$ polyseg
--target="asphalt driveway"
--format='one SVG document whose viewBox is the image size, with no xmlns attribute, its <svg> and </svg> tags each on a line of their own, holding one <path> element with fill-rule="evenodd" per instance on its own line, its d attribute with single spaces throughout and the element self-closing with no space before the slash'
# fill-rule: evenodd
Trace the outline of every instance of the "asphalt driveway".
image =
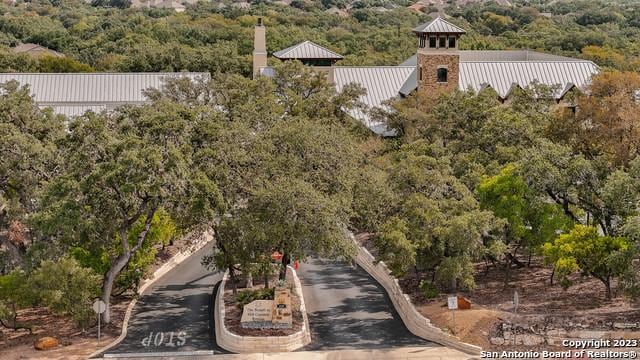
<svg viewBox="0 0 640 360">
<path fill-rule="evenodd" d="M 312 343 L 303 350 L 312 350 L 386 348 L 405 346 L 440 346 L 415 336 L 409 332 L 393 307 L 383 287 L 362 269 L 353 267 L 345 263 L 317 259 L 313 259 L 308 263 L 302 263 L 298 271 L 303 287 L 303 292 L 312 334 Z"/>
<path fill-rule="evenodd" d="M 213 244 L 209 244 L 194 254 L 158 280 L 142 294 L 134 308 L 129 322 L 126 338 L 119 344 L 106 352 L 110 354 L 137 353 L 176 352 L 208 350 L 217 353 L 227 352 L 216 346 L 214 326 L 211 322 L 212 316 L 212 296 L 217 289 L 217 284 L 222 280 L 222 273 L 209 271 L 201 265 L 201 258 L 210 252 Z"/>
<path fill-rule="evenodd" d="M 438 346 L 415 336 L 408 331 L 394 309 L 384 289 L 361 268 L 355 269 L 348 264 L 312 258 L 309 263 L 303 263 L 298 271 L 302 284 L 312 335 L 312 343 L 302 350 L 362 349 L 410 346 Z M 166 353 L 200 351 L 211 351 L 215 354 L 227 353 L 216 345 L 212 311 L 212 300 L 223 273 L 208 271 L 201 264 L 202 257 L 210 252 L 212 244 L 200 250 L 161 278 L 142 295 L 135 306 L 129 323 L 126 338 L 106 353 L 112 354 L 151 353 Z"/>
</svg>

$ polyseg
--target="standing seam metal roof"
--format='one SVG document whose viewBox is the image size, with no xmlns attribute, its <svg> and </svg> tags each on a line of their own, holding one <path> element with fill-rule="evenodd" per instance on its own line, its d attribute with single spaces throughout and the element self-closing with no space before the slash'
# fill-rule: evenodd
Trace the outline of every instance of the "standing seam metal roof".
<svg viewBox="0 0 640 360">
<path fill-rule="evenodd" d="M 569 90 L 574 87 L 582 89 L 586 88 L 590 82 L 592 76 L 599 72 L 599 68 L 592 61 L 492 61 L 460 62 L 459 75 L 459 90 L 471 89 L 476 92 L 488 87 L 493 88 L 501 98 L 507 98 L 516 86 L 524 88 L 535 82 L 556 87 L 554 95 L 558 100 Z M 398 96 L 398 94 L 407 96 L 417 88 L 417 72 L 415 66 L 377 67 L 336 67 L 334 75 L 336 86 L 339 92 L 347 83 L 357 83 L 367 90 L 367 94 L 359 99 L 370 109 L 377 107 L 384 108 L 383 103 Z M 389 134 L 385 124 L 372 120 L 366 111 L 359 110 L 351 110 L 350 115 L 361 121 L 373 131 L 379 134 Z"/>
<path fill-rule="evenodd" d="M 343 58 L 341 55 L 326 48 L 307 40 L 303 42 L 273 53 L 273 56 L 280 59 L 333 59 L 338 60 Z"/>
<path fill-rule="evenodd" d="M 82 114 L 87 110 L 99 110 L 124 104 L 142 104 L 148 101 L 142 92 L 150 88 L 161 89 L 166 78 L 188 78 L 195 80 L 200 78 L 209 79 L 210 75 L 206 73 L 193 73 L 186 72 L 182 73 L 0 73 L 0 84 L 14 79 L 22 85 L 29 85 L 30 92 L 39 107 L 52 106 L 56 112 L 71 116 Z"/>
<path fill-rule="evenodd" d="M 514 84 L 522 88 L 526 87 L 536 81 L 549 86 L 557 86 L 554 96 L 558 98 L 563 96 L 568 85 L 574 86 L 583 89 L 589 84 L 591 77 L 599 72 L 598 66 L 590 61 L 572 59 L 573 61 L 562 60 L 558 61 L 551 60 L 545 61 L 463 61 L 459 62 L 459 89 L 464 90 L 471 89 L 477 92 L 487 87 L 493 88 L 501 98 L 507 98 L 513 89 Z M 406 97 L 417 88 L 417 77 L 414 71 L 401 88 L 400 93 Z M 416 60 L 411 58 L 402 64 L 410 64 Z"/>
<path fill-rule="evenodd" d="M 524 88 L 535 82 L 551 86 L 557 86 L 554 96 L 558 98 L 563 95 L 563 90 L 570 84 L 584 90 L 590 82 L 591 77 L 599 72 L 597 65 L 589 61 L 530 61 L 526 62 L 460 62 L 459 87 L 462 91 L 470 88 L 477 92 L 481 90 L 484 84 L 493 88 L 501 98 L 506 98 L 511 93 L 514 85 Z"/>
<path fill-rule="evenodd" d="M 359 98 L 369 109 L 377 107 L 383 108 L 383 102 L 398 96 L 400 89 L 410 74 L 415 71 L 415 67 L 411 66 L 374 66 L 370 67 L 334 67 L 334 79 L 337 91 L 341 91 L 347 85 L 351 83 L 357 83 L 367 90 L 366 94 Z M 363 122 L 369 128 L 378 134 L 387 134 L 388 130 L 386 124 L 371 120 L 368 114 L 358 109 L 348 111 L 351 116 Z"/>
<path fill-rule="evenodd" d="M 501 98 L 506 98 L 517 87 L 525 88 L 536 81 L 549 86 L 557 86 L 554 96 L 559 99 L 569 90 L 574 87 L 583 89 L 590 83 L 591 77 L 599 72 L 599 68 L 591 61 L 573 60 L 575 61 L 474 61 L 460 62 L 459 85 L 460 90 L 472 89 L 475 93 L 487 87 L 493 88 Z M 341 91 L 347 84 L 354 83 L 361 85 L 366 91 L 365 95 L 361 96 L 359 100 L 366 106 L 367 110 L 355 109 L 349 111 L 350 115 L 378 134 L 389 135 L 390 132 L 384 123 L 371 119 L 368 110 L 379 107 L 385 109 L 384 102 L 402 95 L 408 95 L 417 88 L 417 73 L 415 65 L 395 66 L 350 67 L 342 66 L 334 67 L 334 79 L 337 91 Z M 273 68 L 262 68 L 261 73 L 267 76 L 273 76 Z"/>
<path fill-rule="evenodd" d="M 561 56 L 528 50 L 458 50 L 458 54 L 461 62 L 482 61 L 494 62 L 505 61 L 522 61 L 526 62 L 537 61 L 567 61 L 571 62 L 580 61 L 588 61 L 569 57 Z M 417 65 L 417 56 L 414 54 L 399 65 L 402 66 L 413 66 Z"/>
<path fill-rule="evenodd" d="M 418 26 L 413 29 L 413 32 L 422 33 L 442 33 L 459 34 L 463 34 L 467 32 L 465 30 L 439 17 L 432 21 Z"/>
</svg>

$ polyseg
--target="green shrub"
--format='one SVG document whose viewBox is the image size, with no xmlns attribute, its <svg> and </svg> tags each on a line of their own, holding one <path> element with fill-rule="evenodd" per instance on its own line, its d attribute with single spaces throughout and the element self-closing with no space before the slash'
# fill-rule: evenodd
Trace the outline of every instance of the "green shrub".
<svg viewBox="0 0 640 360">
<path fill-rule="evenodd" d="M 30 328 L 18 322 L 18 310 L 28 307 L 33 306 L 35 302 L 34 297 L 34 292 L 29 287 L 27 283 L 27 277 L 25 273 L 16 269 L 7 275 L 0 276 L 0 325 L 16 330 L 20 328 Z"/>
<path fill-rule="evenodd" d="M 93 300 L 100 294 L 101 277 L 89 268 L 82 267 L 74 258 L 68 257 L 53 261 L 44 261 L 38 269 L 33 272 L 27 282 L 29 288 L 37 294 L 38 303 L 49 308 L 52 313 L 70 316 L 77 324 L 84 327 L 89 325 L 95 314 L 92 309 Z"/>
<path fill-rule="evenodd" d="M 269 300 L 274 299 L 274 290 L 275 289 L 271 288 L 252 290 L 246 290 L 238 292 L 236 296 L 237 306 L 241 309 L 243 309 L 245 305 L 250 303 L 256 300 Z"/>
<path fill-rule="evenodd" d="M 431 284 L 431 283 L 424 280 L 421 280 L 419 287 L 422 293 L 427 299 L 431 299 L 436 298 L 439 294 L 439 292 L 435 285 Z"/>
</svg>

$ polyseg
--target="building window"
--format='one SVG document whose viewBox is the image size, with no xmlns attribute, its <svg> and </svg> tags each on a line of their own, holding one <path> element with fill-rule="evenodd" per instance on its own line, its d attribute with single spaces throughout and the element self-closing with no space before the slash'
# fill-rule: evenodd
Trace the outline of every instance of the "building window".
<svg viewBox="0 0 640 360">
<path fill-rule="evenodd" d="M 426 35 L 421 35 L 419 39 L 419 46 L 420 48 L 424 48 L 426 45 Z"/>
<path fill-rule="evenodd" d="M 429 47 L 432 48 L 436 48 L 437 46 L 437 38 L 434 36 L 430 36 L 429 39 Z"/>
<path fill-rule="evenodd" d="M 448 47 L 451 48 L 455 48 L 456 46 L 456 37 L 454 36 L 450 36 L 449 38 L 449 42 Z"/>
<path fill-rule="evenodd" d="M 446 48 L 447 44 L 447 40 L 446 36 L 440 36 L 439 39 L 439 47 L 442 48 Z"/>
<path fill-rule="evenodd" d="M 423 77 L 423 75 L 422 66 L 420 66 L 418 70 L 419 70 L 419 80 L 422 81 Z"/>
<path fill-rule="evenodd" d="M 438 68 L 437 71 L 437 82 L 442 83 L 446 83 L 447 81 L 448 74 L 448 70 L 445 68 Z"/>
</svg>

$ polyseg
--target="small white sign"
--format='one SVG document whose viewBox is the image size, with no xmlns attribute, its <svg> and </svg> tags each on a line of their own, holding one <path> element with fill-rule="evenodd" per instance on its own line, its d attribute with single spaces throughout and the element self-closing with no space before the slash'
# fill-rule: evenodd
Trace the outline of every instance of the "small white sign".
<svg viewBox="0 0 640 360">
<path fill-rule="evenodd" d="M 96 300 L 93 304 L 93 310 L 98 314 L 105 312 L 106 308 L 106 304 L 101 300 Z"/>
<path fill-rule="evenodd" d="M 448 298 L 448 308 L 451 310 L 459 309 L 458 308 L 457 296 L 451 296 L 449 297 Z"/>
</svg>

